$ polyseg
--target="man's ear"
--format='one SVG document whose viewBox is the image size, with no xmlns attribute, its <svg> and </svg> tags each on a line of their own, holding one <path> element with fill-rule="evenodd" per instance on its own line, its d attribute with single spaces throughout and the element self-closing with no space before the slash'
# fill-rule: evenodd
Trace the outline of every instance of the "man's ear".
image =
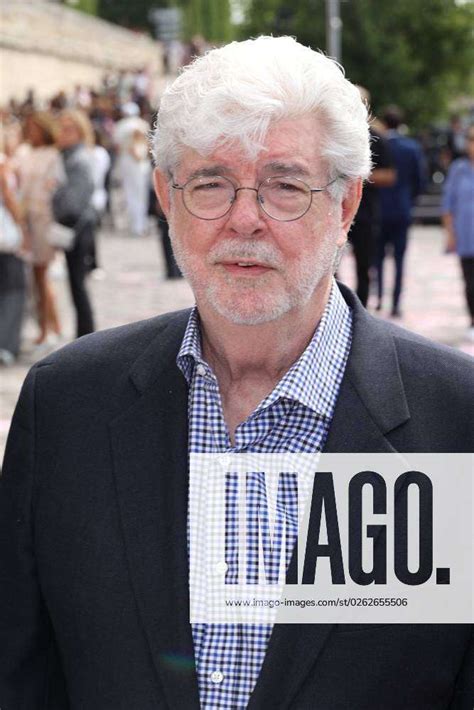
<svg viewBox="0 0 474 710">
<path fill-rule="evenodd" d="M 350 182 L 346 189 L 346 193 L 341 204 L 341 224 L 340 245 L 338 242 L 338 246 L 342 246 L 347 239 L 347 236 L 353 221 L 357 213 L 361 199 L 363 186 L 362 179 L 359 178 Z"/>
<path fill-rule="evenodd" d="M 157 168 L 154 170 L 153 177 L 154 187 L 157 198 L 161 208 L 167 219 L 169 218 L 170 206 L 169 180 L 165 174 Z"/>
</svg>

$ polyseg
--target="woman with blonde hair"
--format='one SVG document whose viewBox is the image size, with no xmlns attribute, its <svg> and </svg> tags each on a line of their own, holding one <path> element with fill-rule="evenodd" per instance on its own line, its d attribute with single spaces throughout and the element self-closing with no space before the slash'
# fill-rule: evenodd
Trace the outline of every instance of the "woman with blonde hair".
<svg viewBox="0 0 474 710">
<path fill-rule="evenodd" d="M 55 122 L 51 115 L 45 112 L 35 112 L 26 118 L 24 129 L 25 137 L 32 148 L 19 159 L 19 167 L 21 202 L 25 217 L 28 245 L 31 250 L 34 282 L 36 292 L 38 319 L 40 331 L 35 344 L 40 344 L 46 341 L 50 333 L 57 337 L 60 333 L 60 326 L 54 293 L 48 278 L 48 268 L 54 257 L 55 251 L 48 241 L 49 228 L 54 220 L 51 205 L 52 194 L 64 178 L 61 157 L 55 145 L 56 133 Z"/>
<path fill-rule="evenodd" d="M 94 331 L 94 321 L 91 302 L 86 287 L 86 278 L 91 269 L 91 263 L 95 249 L 95 230 L 97 219 L 92 203 L 94 188 L 91 152 L 88 147 L 93 145 L 93 131 L 88 117 L 80 111 L 67 109 L 59 114 L 57 144 L 61 151 L 66 178 L 65 182 L 57 189 L 53 196 L 53 210 L 55 218 L 58 222 L 75 230 L 75 236 L 72 248 L 65 252 L 71 295 L 77 315 L 76 332 L 78 337 Z"/>
</svg>

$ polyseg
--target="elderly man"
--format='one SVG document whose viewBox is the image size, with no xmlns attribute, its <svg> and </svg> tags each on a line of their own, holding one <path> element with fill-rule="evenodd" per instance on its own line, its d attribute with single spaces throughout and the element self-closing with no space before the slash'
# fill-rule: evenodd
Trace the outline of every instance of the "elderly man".
<svg viewBox="0 0 474 710">
<path fill-rule="evenodd" d="M 196 308 L 87 337 L 51 356 L 32 369 L 23 388 L 8 443 L 1 500 L 2 636 L 0 665 L 2 710 L 21 708 L 83 708 L 88 710 L 221 708 L 355 710 L 466 710 L 472 706 L 472 630 L 462 625 L 223 625 L 189 624 L 188 543 L 188 455 L 193 452 L 319 452 L 465 451 L 469 444 L 472 371 L 467 358 L 370 317 L 350 291 L 335 284 L 332 274 L 359 203 L 362 181 L 371 171 L 366 108 L 336 63 L 288 38 L 260 38 L 212 50 L 185 70 L 163 97 L 154 142 L 157 193 L 168 219 L 176 258 L 195 292 Z"/>
</svg>

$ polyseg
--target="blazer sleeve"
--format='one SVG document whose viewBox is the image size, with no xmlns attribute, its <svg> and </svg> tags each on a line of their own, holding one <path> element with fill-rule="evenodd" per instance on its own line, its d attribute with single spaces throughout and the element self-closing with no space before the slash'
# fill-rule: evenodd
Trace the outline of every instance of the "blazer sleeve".
<svg viewBox="0 0 474 710">
<path fill-rule="evenodd" d="M 465 654 L 460 672 L 457 679 L 455 691 L 453 698 L 448 710 L 473 710 L 474 706 L 474 631 L 471 629 L 471 639 Z"/>
<path fill-rule="evenodd" d="M 35 557 L 33 506 L 35 483 L 35 382 L 37 371 L 36 365 L 30 372 L 23 386 L 8 438 L 0 486 L 0 710 L 44 710 L 68 710 L 69 705 L 51 623 L 42 597 Z"/>
</svg>

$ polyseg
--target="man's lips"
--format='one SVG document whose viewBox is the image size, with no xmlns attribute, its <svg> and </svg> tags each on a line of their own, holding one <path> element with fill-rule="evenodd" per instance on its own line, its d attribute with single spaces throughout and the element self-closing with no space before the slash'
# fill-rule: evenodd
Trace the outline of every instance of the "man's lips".
<svg viewBox="0 0 474 710">
<path fill-rule="evenodd" d="M 223 261 L 218 263 L 229 273 L 241 275 L 246 275 L 250 276 L 259 275 L 270 271 L 273 267 L 261 263 L 244 260 L 235 260 L 231 261 Z"/>
</svg>

